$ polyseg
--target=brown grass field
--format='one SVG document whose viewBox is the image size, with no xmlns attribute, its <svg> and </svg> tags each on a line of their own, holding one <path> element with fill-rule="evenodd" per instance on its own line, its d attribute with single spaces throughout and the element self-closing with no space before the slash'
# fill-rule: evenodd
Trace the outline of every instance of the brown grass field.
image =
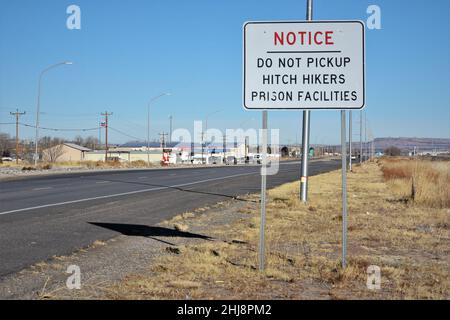
<svg viewBox="0 0 450 320">
<path fill-rule="evenodd" d="M 267 268 L 263 273 L 258 271 L 257 259 L 259 227 L 259 205 L 254 202 L 238 202 L 229 208 L 206 209 L 195 213 L 185 213 L 161 225 L 179 230 L 200 233 L 213 237 L 213 241 L 200 240 L 179 242 L 177 247 L 168 247 L 168 251 L 155 259 L 144 273 L 128 275 L 123 281 L 103 287 L 104 299 L 358 299 L 450 299 L 450 231 L 449 182 L 450 162 L 413 161 L 406 159 L 384 159 L 354 167 L 348 175 L 348 267 L 341 269 L 341 174 L 339 170 L 310 178 L 309 202 L 306 206 L 298 200 L 299 182 L 286 184 L 269 191 L 267 211 L 266 240 Z M 381 270 L 381 289 L 371 290 L 367 286 L 367 267 L 376 264 Z M 259 195 L 253 195 L 246 200 L 259 200 Z M 225 219 L 227 214 L 234 215 L 234 219 Z"/>
<path fill-rule="evenodd" d="M 108 289 L 107 298 L 118 299 L 311 299 L 450 299 L 450 236 L 449 181 L 450 163 L 416 162 L 408 160 L 386 160 L 358 165 L 348 177 L 349 188 L 348 267 L 344 270 L 340 267 L 341 224 L 340 170 L 310 178 L 310 201 L 306 206 L 298 200 L 298 183 L 285 184 L 270 191 L 267 216 L 267 268 L 265 272 L 257 271 L 257 252 L 259 213 L 257 206 L 244 205 L 241 210 L 246 217 L 224 227 L 210 229 L 208 235 L 225 241 L 212 241 L 191 245 L 181 246 L 179 254 L 164 255 L 150 267 L 147 274 L 131 275 L 119 284 Z M 381 290 L 369 290 L 366 285 L 368 265 L 378 265 L 381 269 Z M 177 217 L 174 222 L 188 224 L 190 218 Z M 415 195 L 411 193 L 413 179 Z M 230 239 L 241 239 L 234 242 Z"/>
<path fill-rule="evenodd" d="M 385 159 L 381 161 L 383 177 L 395 194 L 401 197 L 406 201 L 410 201 L 416 204 L 431 207 L 441 208 L 450 207 L 450 162 L 438 161 L 426 161 L 403 159 L 395 159 Z"/>
</svg>

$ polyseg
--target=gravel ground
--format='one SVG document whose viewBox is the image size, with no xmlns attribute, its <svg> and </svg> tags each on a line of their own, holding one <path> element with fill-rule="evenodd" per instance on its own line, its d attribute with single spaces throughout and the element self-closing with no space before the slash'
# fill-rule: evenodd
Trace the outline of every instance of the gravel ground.
<svg viewBox="0 0 450 320">
<path fill-rule="evenodd" d="M 163 222 L 157 225 L 166 229 L 168 236 L 151 237 L 137 236 L 118 236 L 105 242 L 97 241 L 90 246 L 75 252 L 71 256 L 54 257 L 48 261 L 38 263 L 15 274 L 9 275 L 0 279 L 0 299 L 105 299 L 108 295 L 108 288 L 131 274 L 139 274 L 149 269 L 153 259 L 162 255 L 174 254 L 174 250 L 179 246 L 208 240 L 197 237 L 189 237 L 193 235 L 208 236 L 208 229 L 215 225 L 226 225 L 246 216 L 238 211 L 243 205 L 243 201 L 230 200 L 216 205 L 211 208 L 199 208 L 189 218 L 179 220 L 183 223 L 188 222 L 189 226 L 188 235 L 176 231 L 172 222 Z M 80 267 L 81 275 L 81 290 L 69 290 L 66 286 L 66 282 L 70 274 L 65 272 L 70 265 L 76 265 Z M 207 218 L 208 224 L 204 224 L 204 219 L 196 219 L 201 216 Z M 223 241 L 220 239 L 210 239 L 214 241 Z"/>
</svg>

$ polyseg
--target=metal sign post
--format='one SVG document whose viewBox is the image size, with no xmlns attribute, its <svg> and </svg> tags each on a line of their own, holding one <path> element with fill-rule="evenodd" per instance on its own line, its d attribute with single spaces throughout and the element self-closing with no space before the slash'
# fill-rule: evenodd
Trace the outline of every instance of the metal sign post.
<svg viewBox="0 0 450 320">
<path fill-rule="evenodd" d="M 347 242 L 347 192 L 346 159 L 347 156 L 346 151 L 346 111 L 341 109 L 341 144 L 342 172 L 342 268 L 346 267 Z"/>
<path fill-rule="evenodd" d="M 363 110 L 361 110 L 360 113 L 360 165 L 362 164 L 363 160 L 363 140 L 362 136 L 363 132 Z"/>
<path fill-rule="evenodd" d="M 303 202 L 307 202 L 308 180 L 308 157 L 309 149 L 310 127 L 310 112 L 310 110 L 303 111 L 303 117 L 302 140 L 301 170 L 300 189 L 300 200 Z"/>
<path fill-rule="evenodd" d="M 259 251 L 259 270 L 262 271 L 265 269 L 265 233 L 266 211 L 266 193 L 267 171 L 267 112 L 265 109 L 262 113 L 262 120 L 261 143 L 262 149 L 261 156 L 262 160 L 261 175 L 261 206 L 260 228 Z"/>
<path fill-rule="evenodd" d="M 349 170 L 351 173 L 352 169 L 352 112 L 350 109 L 349 114 Z"/>
<path fill-rule="evenodd" d="M 304 110 L 303 113 L 302 139 L 302 148 L 301 169 L 300 192 L 300 200 L 303 202 L 307 202 L 308 188 L 308 154 L 309 148 L 310 126 L 310 110 Z M 307 0 L 306 18 L 307 22 L 312 20 L 312 13 L 313 11 L 312 0 Z"/>
</svg>

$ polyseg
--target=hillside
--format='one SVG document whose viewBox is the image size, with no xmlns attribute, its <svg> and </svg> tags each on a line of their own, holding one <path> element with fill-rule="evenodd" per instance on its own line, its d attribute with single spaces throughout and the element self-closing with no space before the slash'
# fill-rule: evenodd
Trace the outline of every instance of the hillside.
<svg viewBox="0 0 450 320">
<path fill-rule="evenodd" d="M 412 137 L 414 138 L 402 137 L 387 137 L 383 138 L 375 138 L 375 146 L 377 150 L 383 150 L 391 146 L 394 146 L 403 150 L 413 150 L 415 146 L 417 150 L 425 151 L 428 150 L 434 150 L 439 151 L 450 150 L 450 139 L 442 138 L 420 138 Z"/>
</svg>

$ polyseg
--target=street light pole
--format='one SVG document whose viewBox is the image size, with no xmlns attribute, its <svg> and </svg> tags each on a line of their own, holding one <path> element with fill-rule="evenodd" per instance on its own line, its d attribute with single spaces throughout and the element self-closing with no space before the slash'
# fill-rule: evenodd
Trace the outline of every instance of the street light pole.
<svg viewBox="0 0 450 320">
<path fill-rule="evenodd" d="M 39 158 L 38 154 L 38 150 L 39 128 L 39 120 L 40 106 L 41 86 L 42 78 L 44 74 L 45 73 L 51 69 L 62 65 L 69 65 L 73 64 L 72 62 L 68 61 L 64 61 L 50 66 L 45 69 L 40 73 L 38 85 L 38 92 L 37 103 L 36 118 L 35 139 L 35 148 L 34 161 L 34 165 L 37 166 L 38 158 Z"/>
<path fill-rule="evenodd" d="M 147 115 L 147 163 L 149 167 L 150 165 L 150 154 L 149 150 L 150 140 L 150 109 L 151 103 L 161 97 L 165 96 L 169 96 L 172 94 L 170 93 L 163 93 L 161 94 L 156 96 L 149 100 L 151 101 L 148 102 Z"/>
<path fill-rule="evenodd" d="M 205 163 L 204 158 L 204 136 L 206 136 L 206 141 L 207 139 L 208 121 L 208 117 L 222 111 L 223 110 L 217 110 L 215 111 L 210 113 L 206 115 L 205 120 L 205 129 L 204 133 L 203 130 L 201 135 L 202 149 L 202 164 L 204 164 Z M 208 156 L 208 150 L 207 152 L 207 158 Z"/>
<path fill-rule="evenodd" d="M 172 127 L 173 121 L 173 117 L 171 114 L 169 117 L 170 126 L 169 131 L 169 135 L 168 139 L 170 144 L 172 141 L 171 139 L 172 135 L 173 125 Z"/>
</svg>

